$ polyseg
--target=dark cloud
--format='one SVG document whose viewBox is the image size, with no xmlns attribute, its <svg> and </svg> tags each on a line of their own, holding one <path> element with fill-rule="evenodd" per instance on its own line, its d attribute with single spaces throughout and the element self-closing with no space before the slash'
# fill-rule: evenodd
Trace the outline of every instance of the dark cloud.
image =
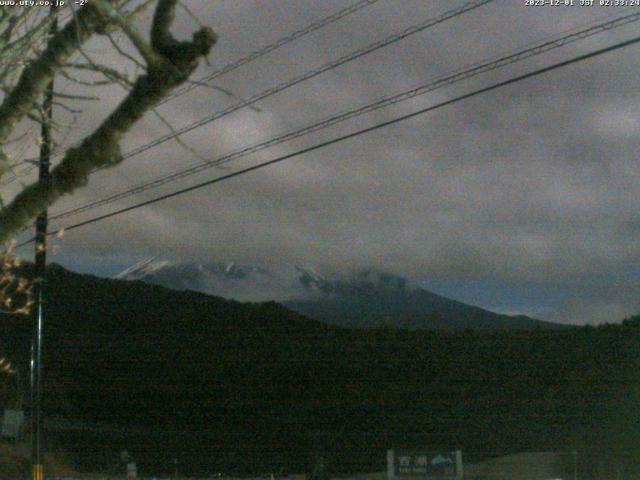
<svg viewBox="0 0 640 480">
<path fill-rule="evenodd" d="M 489 276 L 505 284 L 529 282 L 568 292 L 566 299 L 542 313 L 546 318 L 572 322 L 617 320 L 640 309 L 632 278 L 622 278 L 617 288 L 611 288 L 611 275 L 638 269 L 640 174 L 637 163 L 640 108 L 637 104 L 640 50 L 633 47 L 492 92 L 353 140 L 68 234 L 62 255 L 79 265 L 123 263 L 150 255 L 187 260 L 231 260 L 267 266 L 297 263 L 310 264 L 327 273 L 373 267 L 415 279 L 438 278 L 473 280 Z M 522 1 L 500 0 L 311 80 L 256 105 L 261 111 L 245 109 L 184 136 L 184 141 L 207 157 L 214 157 L 346 109 L 407 88 L 549 36 L 632 10 L 571 7 L 524 8 Z M 218 80 L 219 85 L 245 97 L 464 2 L 403 0 L 384 1 Z M 344 1 L 272 0 L 187 1 L 200 20 L 217 28 L 221 39 L 202 74 L 348 4 Z M 493 82 L 633 36 L 635 24 L 451 87 L 443 89 L 233 163 L 231 168 L 253 164 L 342 133 L 373 124 Z M 89 186 L 54 210 L 62 210 L 199 161 L 176 144 L 165 144 L 111 171 L 97 174 Z M 199 89 L 160 108 L 176 127 L 187 124 L 237 101 L 213 89 Z M 158 119 L 149 116 L 126 141 L 129 147 L 142 144 L 167 131 Z M 77 138 L 120 98 L 115 91 L 90 109 L 76 133 Z M 216 169 L 134 198 L 143 199 L 228 171 Z M 187 15 L 181 15 L 175 30 L 185 34 L 195 27 Z M 535 300 L 511 306 L 518 311 L 538 311 Z M 107 45 L 96 44 L 97 55 L 111 55 Z M 512 310 L 506 298 L 500 301 L 502 311 Z"/>
</svg>

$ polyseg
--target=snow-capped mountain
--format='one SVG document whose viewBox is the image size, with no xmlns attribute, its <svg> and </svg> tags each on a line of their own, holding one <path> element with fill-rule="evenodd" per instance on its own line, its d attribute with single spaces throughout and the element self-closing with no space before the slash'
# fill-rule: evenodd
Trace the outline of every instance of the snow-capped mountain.
<svg viewBox="0 0 640 480">
<path fill-rule="evenodd" d="M 511 316 L 499 314 L 437 295 L 421 288 L 401 277 L 370 269 L 351 275 L 324 276 L 311 268 L 297 265 L 278 273 L 260 267 L 240 265 L 232 262 L 213 262 L 205 264 L 174 263 L 160 259 L 146 259 L 120 273 L 117 277 L 126 280 L 140 280 L 178 290 L 193 290 L 240 301 L 278 301 L 295 311 L 313 319 L 343 326 L 362 328 L 383 327 L 394 327 L 412 329 L 434 329 L 453 330 L 470 328 L 486 330 L 507 329 L 552 328 L 556 325 L 523 316 Z"/>
<path fill-rule="evenodd" d="M 156 260 L 152 257 L 142 260 L 117 274 L 115 278 L 120 279 L 133 280 L 142 279 L 148 276 L 152 276 L 156 272 L 170 265 L 170 262 L 166 260 Z"/>
<path fill-rule="evenodd" d="M 212 262 L 204 264 L 186 263 L 175 263 L 162 259 L 148 258 L 126 269 L 115 277 L 126 280 L 140 280 L 178 290 L 192 290 L 242 301 L 266 301 L 276 299 L 280 300 L 289 297 L 289 289 L 282 280 L 275 274 L 259 267 L 245 266 L 238 265 L 233 262 Z"/>
</svg>

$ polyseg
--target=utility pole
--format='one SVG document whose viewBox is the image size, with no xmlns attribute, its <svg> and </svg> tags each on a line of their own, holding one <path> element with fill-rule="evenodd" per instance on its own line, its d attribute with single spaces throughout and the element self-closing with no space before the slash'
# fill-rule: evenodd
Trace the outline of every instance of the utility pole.
<svg viewBox="0 0 640 480">
<path fill-rule="evenodd" d="M 34 292 L 37 305 L 36 316 L 36 327 L 31 352 L 32 386 L 31 399 L 31 416 L 32 480 L 44 480 L 44 461 L 42 432 L 43 428 L 42 409 L 42 352 L 43 330 L 45 311 L 46 275 L 46 261 L 48 214 L 46 209 L 36 218 L 35 267 L 35 279 Z M 50 185 L 50 160 L 52 147 L 51 128 L 53 117 L 53 103 L 54 81 L 52 77 L 45 92 L 42 107 L 42 116 L 39 167 L 39 182 L 47 192 Z M 52 2 L 49 15 L 53 17 L 50 32 L 53 36 L 57 30 L 57 19 L 55 7 Z"/>
</svg>

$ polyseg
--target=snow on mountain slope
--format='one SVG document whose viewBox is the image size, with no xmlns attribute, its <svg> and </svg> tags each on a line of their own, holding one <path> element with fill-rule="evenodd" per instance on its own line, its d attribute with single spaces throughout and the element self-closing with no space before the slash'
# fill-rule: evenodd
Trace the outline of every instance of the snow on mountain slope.
<svg viewBox="0 0 640 480">
<path fill-rule="evenodd" d="M 278 273 L 260 267 L 240 265 L 233 262 L 213 262 L 205 264 L 172 263 L 166 260 L 146 259 L 120 273 L 117 278 L 128 280 L 140 280 L 179 290 L 189 289 L 240 301 L 279 301 L 289 308 L 310 318 L 343 326 L 366 328 L 389 326 L 412 329 L 433 329 L 444 330 L 473 328 L 485 330 L 506 329 L 552 328 L 556 325 L 521 316 L 512 316 L 499 314 L 437 295 L 414 285 L 405 278 L 371 269 L 348 275 L 337 275 L 329 278 L 308 267 L 297 265 Z"/>
</svg>

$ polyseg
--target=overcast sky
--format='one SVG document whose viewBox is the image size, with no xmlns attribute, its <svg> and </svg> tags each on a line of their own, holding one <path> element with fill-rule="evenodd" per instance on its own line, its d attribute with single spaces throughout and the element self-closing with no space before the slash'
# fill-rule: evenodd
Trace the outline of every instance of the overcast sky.
<svg viewBox="0 0 640 480">
<path fill-rule="evenodd" d="M 52 260 L 79 271 L 108 275 L 150 255 L 178 261 L 228 261 L 273 268 L 298 263 L 328 274 L 372 267 L 411 278 L 432 291 L 500 312 L 529 314 L 543 319 L 574 323 L 613 322 L 640 311 L 640 166 L 637 159 L 640 143 L 640 47 L 632 46 L 455 104 L 427 114 L 249 174 L 67 233 Z M 214 158 L 350 108 L 413 87 L 479 62 L 604 19 L 640 11 L 639 7 L 579 7 L 527 7 L 524 0 L 498 0 L 363 57 L 184 135 L 182 140 L 206 158 Z M 379 0 L 374 4 L 214 81 L 244 99 L 315 67 L 465 3 L 457 0 Z M 193 78 L 197 78 L 351 4 L 357 0 L 185 0 L 200 21 L 215 28 L 220 41 Z M 402 115 L 483 86 L 636 36 L 640 31 L 639 22 L 416 98 L 234 162 L 57 223 L 53 226 L 64 226 L 302 148 L 327 139 Z M 50 210 L 53 214 L 202 161 L 173 141 L 128 160 L 118 168 L 94 174 L 89 185 Z M 200 87 L 158 108 L 176 129 L 238 102 L 218 90 Z M 70 134 L 69 144 L 94 127 L 123 95 L 116 89 L 102 89 L 100 102 L 84 105 L 85 112 Z M 166 133 L 166 127 L 151 114 L 131 131 L 123 147 L 124 152 Z M 97 40 L 85 49 L 98 61 L 129 67 L 106 42 Z M 174 30 L 184 37 L 198 27 L 193 19 L 181 10 Z"/>
</svg>

